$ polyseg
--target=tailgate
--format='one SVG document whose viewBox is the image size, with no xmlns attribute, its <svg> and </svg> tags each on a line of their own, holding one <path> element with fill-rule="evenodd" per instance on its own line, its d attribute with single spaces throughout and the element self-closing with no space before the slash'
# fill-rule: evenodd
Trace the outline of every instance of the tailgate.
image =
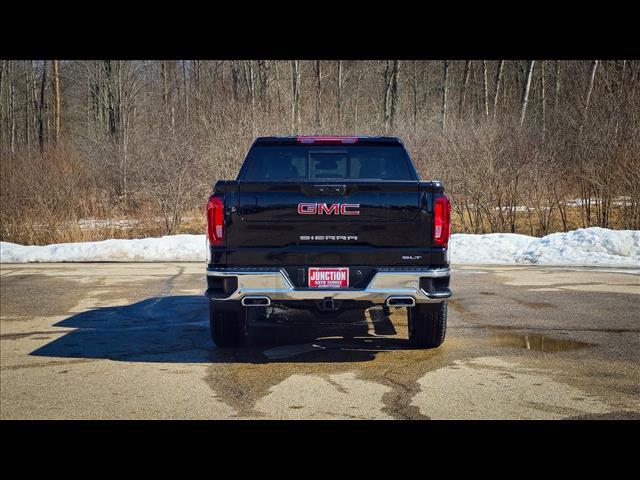
<svg viewBox="0 0 640 480">
<path fill-rule="evenodd" d="M 355 182 L 239 182 L 238 202 L 233 221 L 228 227 L 228 245 L 267 246 L 280 247 L 292 245 L 323 244 L 336 245 L 340 244 L 382 246 L 424 246 L 427 233 L 424 210 L 421 206 L 424 197 L 418 181 L 359 181 Z"/>
</svg>

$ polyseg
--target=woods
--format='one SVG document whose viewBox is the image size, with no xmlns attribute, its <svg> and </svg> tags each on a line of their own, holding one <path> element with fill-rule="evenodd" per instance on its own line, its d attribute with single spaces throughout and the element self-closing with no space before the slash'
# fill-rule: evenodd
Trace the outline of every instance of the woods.
<svg viewBox="0 0 640 480">
<path fill-rule="evenodd" d="M 424 179 L 442 179 L 452 199 L 453 230 L 460 233 L 513 232 L 537 235 L 587 226 L 627 229 L 640 229 L 640 63 L 633 61 L 470 60 L 466 61 L 371 60 L 365 61 L 328 60 L 122 61 L 10 61 L 0 60 L 0 234 L 3 241 L 32 244 L 203 231 L 203 206 L 214 180 L 234 177 L 255 135 L 338 134 L 397 135 L 404 141 Z"/>
</svg>

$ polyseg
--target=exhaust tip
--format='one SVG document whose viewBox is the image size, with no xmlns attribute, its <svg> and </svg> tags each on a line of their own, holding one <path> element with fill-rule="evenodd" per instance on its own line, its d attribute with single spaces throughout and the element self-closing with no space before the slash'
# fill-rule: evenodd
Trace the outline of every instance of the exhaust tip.
<svg viewBox="0 0 640 480">
<path fill-rule="evenodd" d="M 242 298 L 241 302 L 242 306 L 250 307 L 253 306 L 267 306 L 271 305 L 271 301 L 269 297 L 263 296 L 247 296 Z"/>
<path fill-rule="evenodd" d="M 406 296 L 408 297 L 389 297 L 386 301 L 386 306 L 391 307 L 411 307 L 415 306 L 415 299 L 412 297 Z"/>
</svg>

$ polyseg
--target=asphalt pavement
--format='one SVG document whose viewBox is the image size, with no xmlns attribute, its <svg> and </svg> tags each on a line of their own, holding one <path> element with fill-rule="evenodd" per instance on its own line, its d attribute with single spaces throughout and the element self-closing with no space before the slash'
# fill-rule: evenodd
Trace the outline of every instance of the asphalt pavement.
<svg viewBox="0 0 640 480">
<path fill-rule="evenodd" d="M 528 266 L 454 266 L 446 343 L 434 350 L 413 350 L 407 341 L 406 310 L 394 310 L 388 318 L 379 308 L 320 317 L 306 312 L 275 310 L 267 321 L 252 321 L 248 346 L 236 349 L 217 349 L 210 339 L 203 263 L 97 263 L 89 264 L 2 264 L 0 275 L 0 419 L 176 418 L 359 419 L 579 419 L 640 418 L 640 269 L 547 268 Z"/>
</svg>

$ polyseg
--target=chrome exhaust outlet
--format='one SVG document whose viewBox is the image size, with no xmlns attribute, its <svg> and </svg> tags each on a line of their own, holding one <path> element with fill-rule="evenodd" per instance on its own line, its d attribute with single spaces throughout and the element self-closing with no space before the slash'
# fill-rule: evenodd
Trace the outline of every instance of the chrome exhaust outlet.
<svg viewBox="0 0 640 480">
<path fill-rule="evenodd" d="M 250 307 L 261 306 L 270 306 L 271 302 L 270 298 L 265 296 L 246 296 L 242 298 L 241 303 L 242 306 Z"/>
<path fill-rule="evenodd" d="M 387 307 L 411 307 L 415 306 L 415 300 L 413 297 L 405 296 L 397 296 L 393 297 L 388 297 L 385 303 Z"/>
</svg>

